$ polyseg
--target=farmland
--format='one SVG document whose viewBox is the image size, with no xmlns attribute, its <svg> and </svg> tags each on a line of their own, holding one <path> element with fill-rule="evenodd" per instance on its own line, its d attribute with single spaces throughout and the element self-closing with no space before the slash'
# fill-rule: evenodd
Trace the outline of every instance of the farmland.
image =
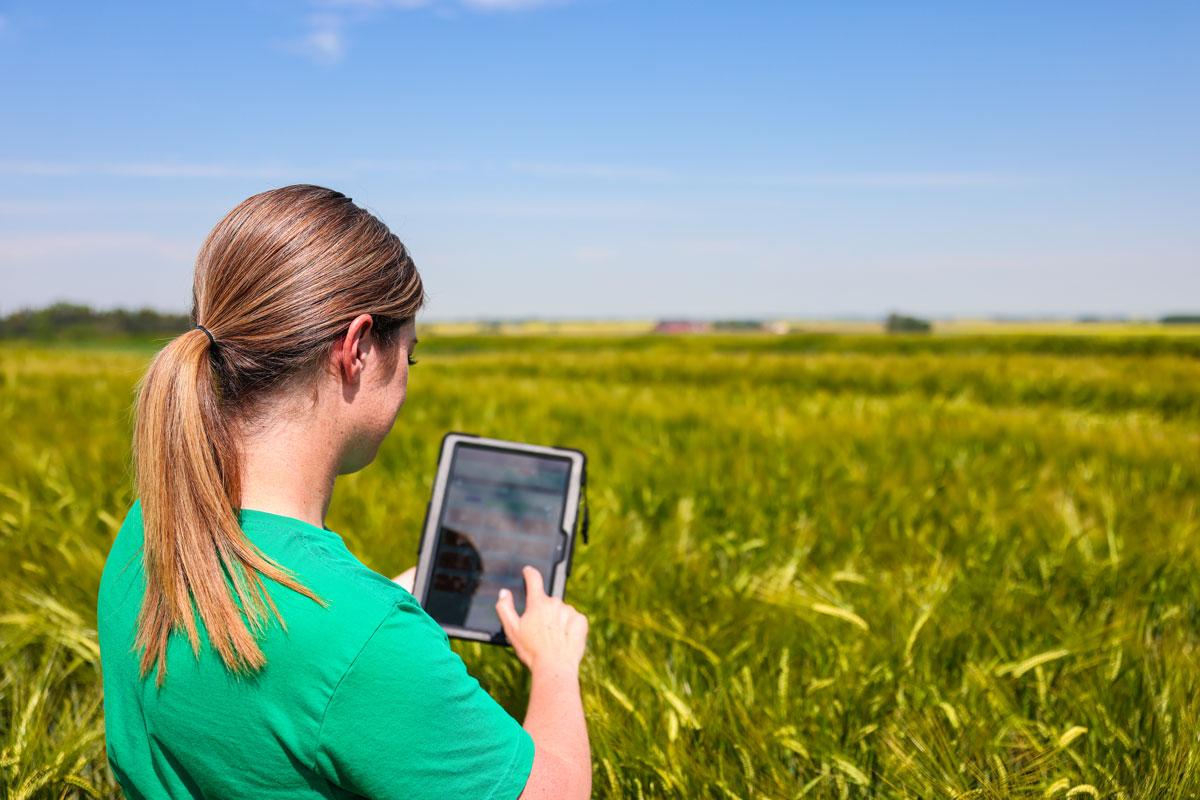
<svg viewBox="0 0 1200 800">
<path fill-rule="evenodd" d="M 567 598 L 590 617 L 591 634 L 582 674 L 598 797 L 1193 797 L 1200 786 L 1200 336 L 1040 332 L 891 337 L 875 335 L 511 336 L 425 335 L 397 426 L 369 468 L 339 480 L 327 523 L 367 565 L 391 576 L 412 565 L 441 435 L 450 430 L 583 448 L 589 455 L 591 543 L 578 552 Z M 47 347 L 7 343 L 0 346 L 0 780 L 10 797 L 116 796 L 105 765 L 94 603 L 103 557 L 133 497 L 129 464 L 131 394 L 153 346 Z M 508 651 L 455 642 L 471 673 L 519 719 L 524 711 L 528 680 Z"/>
</svg>

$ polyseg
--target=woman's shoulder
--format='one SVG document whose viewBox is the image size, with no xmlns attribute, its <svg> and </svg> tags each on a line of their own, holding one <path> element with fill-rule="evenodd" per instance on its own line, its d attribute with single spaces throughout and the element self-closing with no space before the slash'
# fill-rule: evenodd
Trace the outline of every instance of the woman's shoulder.
<svg viewBox="0 0 1200 800">
<path fill-rule="evenodd" d="M 349 549 L 341 535 L 331 530 L 319 528 L 297 520 L 256 512 L 241 512 L 242 528 L 251 542 L 276 563 L 294 573 L 298 579 L 319 595 L 331 600 L 330 607 L 339 606 L 341 611 L 356 616 L 379 616 L 396 606 L 420 608 L 418 602 L 406 589 L 367 565 Z"/>
</svg>

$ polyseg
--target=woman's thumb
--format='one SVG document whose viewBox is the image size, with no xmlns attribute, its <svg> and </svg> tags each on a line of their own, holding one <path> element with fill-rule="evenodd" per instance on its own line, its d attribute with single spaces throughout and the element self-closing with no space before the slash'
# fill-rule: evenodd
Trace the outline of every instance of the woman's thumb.
<svg viewBox="0 0 1200 800">
<path fill-rule="evenodd" d="M 515 608 L 511 592 L 507 589 L 501 589 L 495 608 L 503 628 L 510 642 L 515 632 L 519 629 L 520 619 Z"/>
</svg>

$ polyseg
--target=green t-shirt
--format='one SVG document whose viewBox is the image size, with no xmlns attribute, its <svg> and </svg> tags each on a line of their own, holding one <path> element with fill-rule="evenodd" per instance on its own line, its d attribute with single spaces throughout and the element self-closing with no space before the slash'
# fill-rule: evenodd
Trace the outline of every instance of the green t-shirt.
<svg viewBox="0 0 1200 800">
<path fill-rule="evenodd" d="M 249 509 L 241 511 L 241 526 L 252 542 L 330 604 L 326 608 L 272 580 L 263 579 L 286 624 L 286 633 L 275 621 L 260 641 L 267 665 L 250 679 L 229 673 L 201 630 L 201 651 L 197 660 L 184 633 L 173 633 L 167 649 L 167 672 L 163 686 L 156 689 L 154 672 L 139 681 L 139 653 L 133 650 L 136 622 L 145 586 L 141 560 L 142 519 L 140 501 L 133 504 L 111 548 L 100 584 L 98 607 L 107 753 L 111 768 L 129 798 L 338 798 L 351 797 L 513 800 L 521 793 L 532 767 L 534 748 L 531 736 L 470 676 L 442 630 L 408 591 L 356 560 L 338 534 L 294 518 Z"/>
</svg>

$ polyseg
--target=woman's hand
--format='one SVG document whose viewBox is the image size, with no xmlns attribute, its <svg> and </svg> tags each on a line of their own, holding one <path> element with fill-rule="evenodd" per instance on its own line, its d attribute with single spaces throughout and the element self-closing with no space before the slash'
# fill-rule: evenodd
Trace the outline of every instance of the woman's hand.
<svg viewBox="0 0 1200 800">
<path fill-rule="evenodd" d="M 525 566 L 526 601 L 524 615 L 517 614 L 511 592 L 502 589 L 495 607 L 506 635 L 517 655 L 531 672 L 529 705 L 523 725 L 534 741 L 534 760 L 527 782 L 520 796 L 521 800 L 552 798 L 559 800 L 584 800 L 591 796 L 592 776 L 590 749 L 579 684 L 579 666 L 585 647 L 588 628 L 587 618 L 563 601 L 546 595 L 541 574 L 533 566 Z"/>
<path fill-rule="evenodd" d="M 531 566 L 524 566 L 523 571 L 526 587 L 525 614 L 517 615 L 511 592 L 502 588 L 495 607 L 505 633 L 520 660 L 533 672 L 544 669 L 577 673 L 585 648 L 588 629 L 588 619 L 562 600 L 546 595 L 540 571 Z"/>
<path fill-rule="evenodd" d="M 413 592 L 416 569 L 417 567 L 413 566 L 392 579 L 396 583 L 403 587 L 410 593 Z"/>
</svg>

